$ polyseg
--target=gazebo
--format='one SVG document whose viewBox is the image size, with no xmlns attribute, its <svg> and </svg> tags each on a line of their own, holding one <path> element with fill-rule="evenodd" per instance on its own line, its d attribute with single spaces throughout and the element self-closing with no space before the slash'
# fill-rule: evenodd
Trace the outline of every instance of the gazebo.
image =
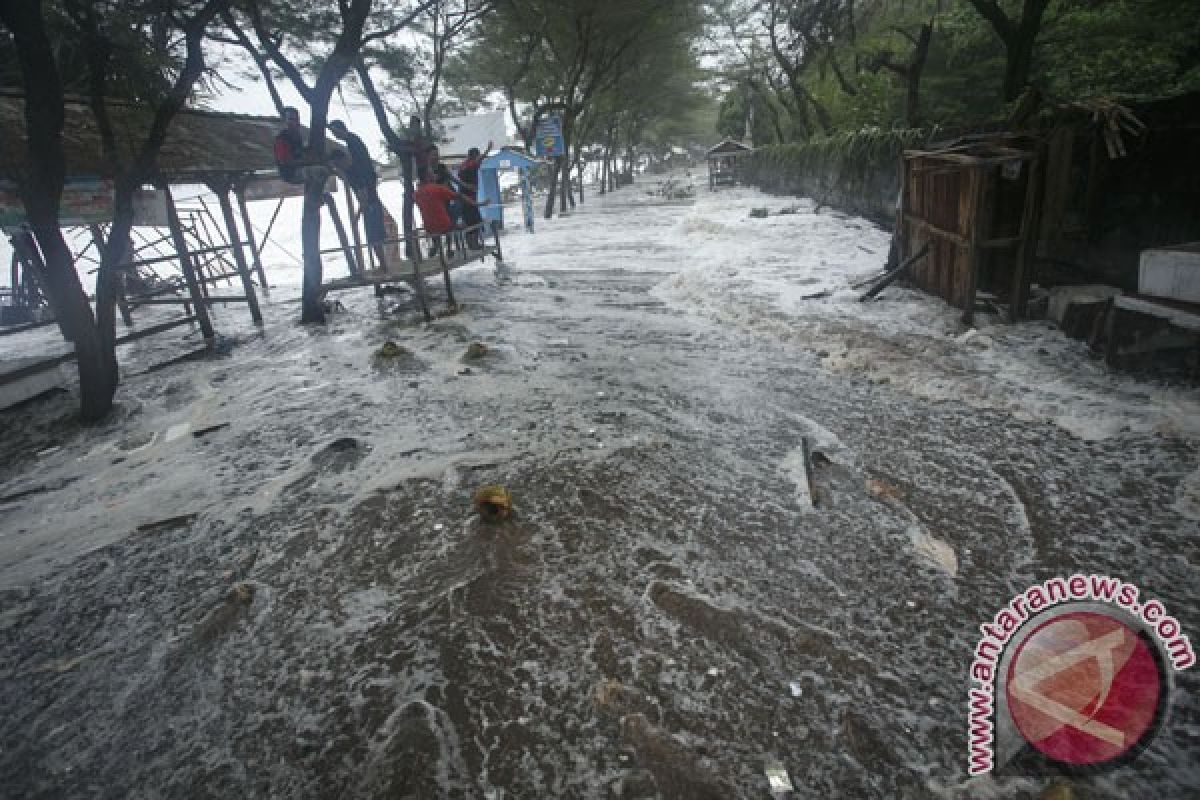
<svg viewBox="0 0 1200 800">
<path fill-rule="evenodd" d="M 747 155 L 754 152 L 752 147 L 730 139 L 726 139 L 707 151 L 706 157 L 708 168 L 710 190 L 714 190 L 720 185 L 734 185 L 739 182 L 741 173 L 740 168 L 740 161 Z"/>
</svg>

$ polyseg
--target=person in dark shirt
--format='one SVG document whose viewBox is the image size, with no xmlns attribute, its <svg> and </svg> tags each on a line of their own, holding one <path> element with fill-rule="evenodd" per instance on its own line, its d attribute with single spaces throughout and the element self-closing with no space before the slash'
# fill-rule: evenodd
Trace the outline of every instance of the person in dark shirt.
<svg viewBox="0 0 1200 800">
<path fill-rule="evenodd" d="M 283 113 L 285 128 L 277 134 L 274 143 L 274 154 L 281 179 L 291 184 L 303 184 L 310 178 L 327 177 L 329 173 L 326 167 L 308 157 L 301 128 L 299 111 L 293 107 L 285 107 Z"/>
<path fill-rule="evenodd" d="M 344 142 L 349 155 L 350 163 L 346 175 L 348 184 L 357 192 L 377 196 L 376 189 L 378 178 L 373 162 L 366 147 L 360 137 L 348 130 L 344 122 L 340 120 L 334 120 L 329 123 L 329 129 L 334 136 Z"/>
<path fill-rule="evenodd" d="M 427 168 L 431 172 L 434 182 L 452 188 L 456 188 L 457 182 L 449 169 L 440 159 L 440 151 L 436 145 L 432 145 L 428 148 L 427 155 Z"/>
<path fill-rule="evenodd" d="M 479 171 L 482 161 L 491 151 L 493 144 L 490 140 L 486 150 L 481 154 L 478 148 L 469 148 L 467 159 L 459 166 L 458 177 L 461 191 L 469 197 L 478 199 Z M 462 213 L 464 227 L 468 229 L 466 239 L 469 247 L 477 249 L 483 246 L 482 231 L 475 227 L 482 223 L 482 218 L 477 206 L 473 204 L 465 204 Z"/>
</svg>

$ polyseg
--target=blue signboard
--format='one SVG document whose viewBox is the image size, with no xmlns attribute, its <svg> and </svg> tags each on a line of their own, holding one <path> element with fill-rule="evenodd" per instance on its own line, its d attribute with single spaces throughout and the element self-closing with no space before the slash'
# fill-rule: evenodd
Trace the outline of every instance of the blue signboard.
<svg viewBox="0 0 1200 800">
<path fill-rule="evenodd" d="M 538 156 L 547 158 L 560 156 L 564 155 L 564 144 L 562 130 L 561 117 L 557 115 L 551 115 L 541 118 L 535 130 L 535 152 Z"/>
</svg>

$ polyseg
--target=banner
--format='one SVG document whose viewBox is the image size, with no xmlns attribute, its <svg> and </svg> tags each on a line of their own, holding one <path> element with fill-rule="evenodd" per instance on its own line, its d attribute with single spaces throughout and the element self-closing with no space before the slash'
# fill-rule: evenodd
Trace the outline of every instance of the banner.
<svg viewBox="0 0 1200 800">
<path fill-rule="evenodd" d="M 564 143 L 562 129 L 561 117 L 556 114 L 541 118 L 535 130 L 535 151 L 538 156 L 549 158 L 564 155 Z"/>
<path fill-rule="evenodd" d="M 95 179 L 70 182 L 64 186 L 60 207 L 60 223 L 63 227 L 107 222 L 112 220 L 113 196 L 113 185 L 111 181 Z M 24 205 L 14 183 L 4 182 L 0 184 L 0 227 L 10 228 L 20 226 L 26 222 Z"/>
</svg>

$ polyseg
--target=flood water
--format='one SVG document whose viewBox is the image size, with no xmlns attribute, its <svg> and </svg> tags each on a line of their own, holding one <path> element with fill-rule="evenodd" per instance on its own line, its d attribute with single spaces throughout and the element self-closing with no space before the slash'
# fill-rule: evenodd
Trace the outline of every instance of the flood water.
<svg viewBox="0 0 1200 800">
<path fill-rule="evenodd" d="M 888 236 L 866 222 L 801 205 L 796 213 L 748 220 L 748 208 L 793 203 L 744 190 L 699 195 L 695 205 L 662 203 L 650 179 L 505 239 L 506 266 L 480 265 L 453 274 L 460 311 L 424 326 L 407 298 L 352 291 L 325 329 L 299 328 L 293 287 L 273 291 L 261 336 L 232 307 L 216 319 L 233 343 L 229 354 L 141 373 L 128 363 L 186 345 L 168 335 L 129 354 L 114 421 L 88 430 L 69 424 L 70 396 L 4 413 L 0 496 L 0 791 L 5 797 L 769 798 L 766 764 L 783 764 L 799 798 L 1035 797 L 1061 775 L 1020 762 L 977 780 L 966 778 L 966 679 L 980 624 L 1033 582 L 1082 570 L 1123 577 L 1161 600 L 1187 631 L 1200 631 L 1197 443 L 1179 431 L 1192 399 L 1109 377 L 1045 325 L 989 330 L 994 348 L 958 343 L 952 312 L 914 291 L 888 290 L 877 311 L 861 311 L 845 284 L 882 266 Z M 1200 718 L 1194 673 L 1178 674 L 1168 723 L 1142 757 L 1113 771 L 1068 777 L 1080 798 L 1187 797 L 1200 791 Z M 480 520 L 471 495 L 487 483 L 508 487 L 516 513 L 497 524 Z M 1023 354 L 1061 377 L 1056 384 L 996 366 Z M 813 506 L 803 469 L 805 445 L 812 453 Z M 389 339 L 405 349 L 396 359 L 374 356 Z M 429 281 L 435 309 L 445 303 L 439 282 Z M 465 356 L 472 341 L 487 346 L 482 358 Z M 830 286 L 835 297 L 804 299 Z"/>
</svg>

